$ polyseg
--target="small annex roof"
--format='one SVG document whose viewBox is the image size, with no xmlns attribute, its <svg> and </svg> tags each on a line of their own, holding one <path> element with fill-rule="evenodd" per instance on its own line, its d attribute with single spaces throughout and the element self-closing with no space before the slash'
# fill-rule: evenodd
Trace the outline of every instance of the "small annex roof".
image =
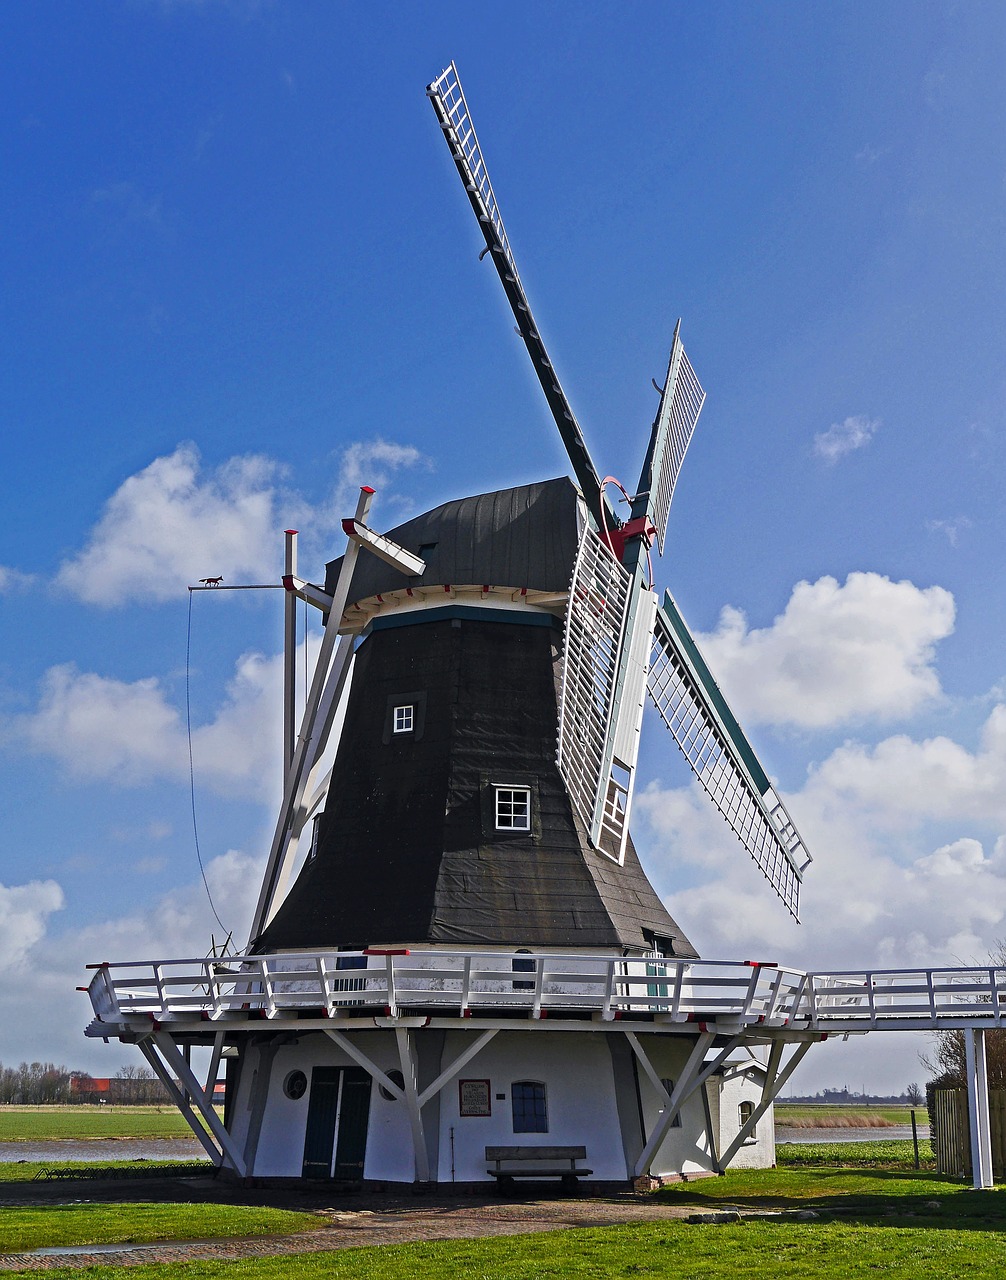
<svg viewBox="0 0 1006 1280">
<path fill-rule="evenodd" d="M 579 540 L 578 490 L 566 476 L 447 502 L 383 533 L 398 544 L 424 558 L 426 571 L 416 578 L 409 578 L 373 555 L 360 555 L 349 595 L 351 604 L 408 587 L 487 585 L 548 592 L 564 592 L 568 589 Z M 341 556 L 327 565 L 325 590 L 333 594 L 342 562 Z"/>
</svg>

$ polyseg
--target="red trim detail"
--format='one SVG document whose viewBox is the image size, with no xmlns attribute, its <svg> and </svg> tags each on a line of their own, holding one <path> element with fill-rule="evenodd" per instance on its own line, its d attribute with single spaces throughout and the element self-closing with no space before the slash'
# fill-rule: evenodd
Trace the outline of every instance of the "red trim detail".
<svg viewBox="0 0 1006 1280">
<path fill-rule="evenodd" d="M 523 597 L 527 597 L 526 596 L 528 592 L 528 587 L 522 587 L 519 594 Z"/>
<path fill-rule="evenodd" d="M 374 494 L 376 491 L 375 489 L 366 485 L 360 487 L 362 492 L 370 494 Z"/>
<path fill-rule="evenodd" d="M 778 962 L 770 962 L 746 960 L 744 964 L 749 967 L 759 968 L 762 967 L 770 967 L 774 968 L 778 967 Z"/>
<path fill-rule="evenodd" d="M 615 1010 L 613 1013 L 613 1020 L 622 1020 L 623 1016 L 623 1011 L 619 1010 Z"/>
<path fill-rule="evenodd" d="M 297 589 L 294 584 L 294 580 L 292 575 L 283 575 L 282 580 L 282 584 L 285 590 L 289 592 L 293 592 Z"/>
<path fill-rule="evenodd" d="M 298 534 L 299 530 L 295 529 L 287 529 L 284 533 L 293 535 Z"/>
<path fill-rule="evenodd" d="M 623 559 L 625 545 L 629 538 L 638 537 L 643 538 L 648 550 L 652 545 L 656 532 L 654 526 L 644 517 L 638 517 L 629 521 L 617 530 L 604 531 L 601 535 L 601 540 L 606 543 L 619 561 Z"/>
<path fill-rule="evenodd" d="M 341 523 L 343 531 L 349 536 L 352 537 L 356 534 L 356 522 L 355 518 L 343 518 Z"/>
<path fill-rule="evenodd" d="M 412 597 L 414 594 L 412 587 L 406 587 L 406 592 L 407 596 Z"/>
<path fill-rule="evenodd" d="M 392 1016 L 392 1011 L 391 1006 L 384 1006 L 384 1016 L 388 1017 Z"/>
<path fill-rule="evenodd" d="M 87 992 L 90 988 L 83 986 L 76 986 L 76 990 L 80 992 Z"/>
<path fill-rule="evenodd" d="M 538 1017 L 541 1021 L 548 1017 L 548 1011 L 545 1009 L 540 1009 L 538 1013 Z"/>
<path fill-rule="evenodd" d="M 383 598 L 383 597 L 379 592 L 376 596 L 377 601 L 382 604 L 384 603 Z"/>
<path fill-rule="evenodd" d="M 444 584 L 444 589 L 443 587 L 445 593 L 450 593 L 452 589 L 451 584 Z"/>
<path fill-rule="evenodd" d="M 708 1026 L 706 1022 L 703 1021 L 698 1023 L 699 1028 L 700 1032 L 704 1033 L 708 1033 Z"/>
<path fill-rule="evenodd" d="M 491 588 L 489 584 L 482 584 L 482 593 L 487 594 L 490 592 Z"/>
<path fill-rule="evenodd" d="M 363 954 L 367 955 L 386 956 L 410 955 L 411 951 L 407 948 L 395 949 L 387 949 L 365 948 Z"/>
</svg>

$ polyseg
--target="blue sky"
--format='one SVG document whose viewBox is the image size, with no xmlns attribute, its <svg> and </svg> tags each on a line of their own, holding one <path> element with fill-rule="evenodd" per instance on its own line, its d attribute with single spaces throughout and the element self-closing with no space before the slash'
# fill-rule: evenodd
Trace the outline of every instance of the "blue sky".
<svg viewBox="0 0 1006 1280">
<path fill-rule="evenodd" d="M 999 4 L 656 4 L 364 6 L 183 0 L 39 3 L 0 10 L 5 75 L 0 90 L 0 329 L 0 460 L 7 499 L 0 537 L 1 952 L 6 968 L 3 1061 L 48 1057 L 105 1073 L 124 1059 L 80 1039 L 87 1003 L 72 992 L 89 961 L 202 951 L 216 927 L 202 894 L 192 836 L 184 717 L 187 583 L 220 572 L 231 582 L 276 580 L 285 526 L 303 529 L 302 569 L 317 578 L 361 481 L 378 487 L 377 526 L 457 495 L 565 473 L 567 464 L 444 146 L 423 86 L 456 58 L 530 301 L 599 468 L 634 483 L 675 319 L 709 397 L 676 494 L 658 585 L 671 587 L 817 857 L 805 883 L 803 928 L 790 924 L 695 795 L 657 724 L 646 725 L 636 837 L 659 889 L 705 954 L 828 968 L 971 961 L 1006 934 L 1006 777 L 1003 368 L 1006 16 Z M 278 592 L 194 599 L 191 681 L 200 841 L 221 916 L 242 938 L 278 785 Z M 912 1039 L 811 1053 L 795 1084 L 897 1088 L 922 1075 Z"/>
</svg>

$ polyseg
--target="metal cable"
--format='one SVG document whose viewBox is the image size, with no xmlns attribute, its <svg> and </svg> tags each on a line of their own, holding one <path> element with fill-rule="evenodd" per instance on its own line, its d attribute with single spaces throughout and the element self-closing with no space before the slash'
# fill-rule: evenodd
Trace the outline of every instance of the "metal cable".
<svg viewBox="0 0 1006 1280">
<path fill-rule="evenodd" d="M 213 915 L 221 929 L 229 935 L 233 932 L 227 929 L 216 909 L 208 883 L 201 854 L 198 831 L 195 792 L 191 718 L 190 697 L 190 666 L 193 590 L 189 589 L 185 670 L 185 694 L 191 813 L 195 851 L 205 892 Z"/>
</svg>

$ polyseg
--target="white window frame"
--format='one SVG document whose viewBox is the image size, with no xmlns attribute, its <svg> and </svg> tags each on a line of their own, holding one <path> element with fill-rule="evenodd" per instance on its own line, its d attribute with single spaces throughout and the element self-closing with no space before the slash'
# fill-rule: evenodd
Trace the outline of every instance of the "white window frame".
<svg viewBox="0 0 1006 1280">
<path fill-rule="evenodd" d="M 392 720 L 392 732 L 397 735 L 414 732 L 415 726 L 415 703 L 394 705 Z"/>
<path fill-rule="evenodd" d="M 514 786 L 495 784 L 495 826 L 497 831 L 524 832 L 531 832 L 531 788 L 524 786 Z M 517 812 L 517 796 L 523 798 L 523 814 Z M 522 823 L 516 820 L 519 816 L 523 818 Z"/>
</svg>

